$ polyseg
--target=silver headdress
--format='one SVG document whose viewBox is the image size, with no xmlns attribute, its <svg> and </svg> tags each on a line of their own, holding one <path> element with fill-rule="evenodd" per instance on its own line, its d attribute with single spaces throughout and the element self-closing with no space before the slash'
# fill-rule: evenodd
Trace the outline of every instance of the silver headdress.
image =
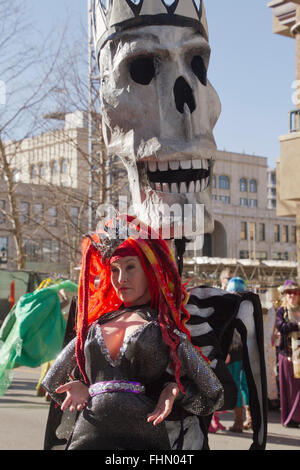
<svg viewBox="0 0 300 470">
<path fill-rule="evenodd" d="M 120 245 L 127 239 L 129 235 L 128 230 L 128 225 L 125 220 L 125 219 L 115 215 L 112 219 L 107 221 L 103 220 L 98 223 L 97 229 L 95 233 L 96 237 L 99 241 L 97 242 L 93 236 L 95 234 L 87 234 L 83 236 L 90 239 L 91 243 L 98 252 L 101 258 L 103 263 L 107 263 L 113 254 Z"/>
<path fill-rule="evenodd" d="M 108 40 L 113 38 L 119 33 L 127 29 L 134 27 L 152 25 L 161 25 L 190 26 L 196 28 L 203 37 L 208 41 L 208 31 L 203 0 L 95 0 L 93 8 L 93 25 L 96 51 L 98 56 L 100 50 Z"/>
</svg>

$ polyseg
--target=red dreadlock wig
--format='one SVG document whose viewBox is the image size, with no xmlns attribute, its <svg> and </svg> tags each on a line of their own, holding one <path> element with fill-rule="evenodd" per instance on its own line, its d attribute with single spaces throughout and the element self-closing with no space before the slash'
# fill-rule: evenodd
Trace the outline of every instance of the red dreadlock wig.
<svg viewBox="0 0 300 470">
<path fill-rule="evenodd" d="M 185 325 L 189 318 L 189 314 L 185 307 L 187 299 L 187 293 L 181 281 L 175 260 L 166 242 L 156 234 L 153 239 L 153 230 L 143 224 L 142 227 L 135 222 L 135 228 L 138 232 L 138 237 L 129 237 L 117 247 L 113 254 L 121 257 L 131 255 L 138 256 L 147 277 L 151 300 L 151 307 L 158 312 L 158 320 L 164 341 L 170 347 L 170 357 L 176 380 L 181 391 L 184 391 L 180 379 L 180 361 L 176 351 L 180 340 L 174 329 L 180 330 L 190 338 L 190 334 Z M 95 233 L 83 240 L 82 249 L 82 264 L 79 283 L 79 299 L 77 323 L 77 337 L 76 352 L 78 365 L 85 380 L 88 383 L 85 371 L 84 344 L 90 325 L 104 314 L 118 310 L 122 303 L 116 294 L 111 282 L 110 262 L 104 259 L 102 255 L 101 235 Z M 134 218 L 126 216 L 125 221 L 128 227 L 133 223 Z M 100 281 L 96 286 L 96 280 Z"/>
</svg>

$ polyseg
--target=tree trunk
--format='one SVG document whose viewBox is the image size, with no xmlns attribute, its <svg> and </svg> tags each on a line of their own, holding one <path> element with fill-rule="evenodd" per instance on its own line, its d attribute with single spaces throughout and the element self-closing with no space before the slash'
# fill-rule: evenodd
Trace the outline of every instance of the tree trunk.
<svg viewBox="0 0 300 470">
<path fill-rule="evenodd" d="M 2 167 L 4 177 L 6 181 L 7 185 L 7 195 L 10 206 L 10 213 L 9 220 L 12 227 L 11 232 L 12 232 L 15 245 L 17 258 L 16 256 L 17 269 L 20 270 L 25 269 L 25 263 L 26 265 L 25 257 L 24 248 L 22 240 L 22 228 L 20 220 L 20 217 L 17 205 L 17 200 L 15 192 L 15 184 L 13 180 L 13 172 L 9 164 L 6 153 L 5 147 L 0 136 L 0 163 Z"/>
</svg>

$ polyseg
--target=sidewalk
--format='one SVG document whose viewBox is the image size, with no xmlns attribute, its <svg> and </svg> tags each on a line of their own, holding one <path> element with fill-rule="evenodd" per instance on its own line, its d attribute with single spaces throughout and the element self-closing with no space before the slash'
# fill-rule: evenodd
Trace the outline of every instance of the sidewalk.
<svg viewBox="0 0 300 470">
<path fill-rule="evenodd" d="M 35 396 L 35 389 L 40 373 L 40 368 L 33 369 L 22 367 L 15 370 L 13 383 L 4 396 L 0 398 L 0 450 L 42 450 L 45 430 L 49 407 L 49 403 L 44 398 Z M 290 428 L 284 428 L 280 423 L 280 412 L 269 412 L 268 421 L 268 434 L 266 450 L 300 450 L 300 429 Z M 240 434 L 218 431 L 218 433 L 209 433 L 209 442 L 211 450 L 248 450 L 252 442 L 252 431 L 245 431 Z M 222 424 L 228 428 L 233 424 L 233 411 L 220 414 Z"/>
<path fill-rule="evenodd" d="M 300 450 L 300 429 L 283 427 L 280 422 L 280 411 L 272 411 L 268 413 L 268 432 L 266 450 Z M 244 431 L 239 434 L 226 431 L 218 432 L 216 433 L 209 433 L 209 441 L 211 450 L 248 450 L 252 442 L 252 431 Z M 228 429 L 233 423 L 234 418 L 232 410 L 220 415 L 221 423 Z"/>
</svg>

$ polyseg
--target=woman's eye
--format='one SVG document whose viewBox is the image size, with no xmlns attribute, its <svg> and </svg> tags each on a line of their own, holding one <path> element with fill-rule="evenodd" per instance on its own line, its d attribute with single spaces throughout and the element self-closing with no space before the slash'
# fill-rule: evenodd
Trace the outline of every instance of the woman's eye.
<svg viewBox="0 0 300 470">
<path fill-rule="evenodd" d="M 127 269 L 132 269 L 136 267 L 133 265 L 129 265 L 128 264 Z"/>
<path fill-rule="evenodd" d="M 155 66 L 153 57 L 140 57 L 133 60 L 130 65 L 130 74 L 132 79 L 137 83 L 143 85 L 149 85 L 152 80 L 155 76 Z"/>
<path fill-rule="evenodd" d="M 204 62 L 203 58 L 199 55 L 195 55 L 192 60 L 191 63 L 191 67 L 193 72 L 197 77 L 202 84 L 202 85 L 206 86 L 207 84 L 207 71 Z"/>
</svg>

